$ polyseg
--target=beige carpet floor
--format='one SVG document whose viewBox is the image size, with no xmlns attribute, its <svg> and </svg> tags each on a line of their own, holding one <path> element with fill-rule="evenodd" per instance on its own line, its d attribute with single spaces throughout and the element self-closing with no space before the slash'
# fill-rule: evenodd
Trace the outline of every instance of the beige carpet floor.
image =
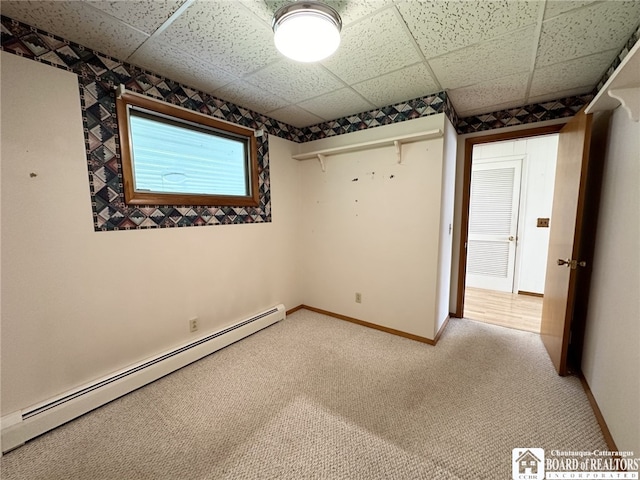
<svg viewBox="0 0 640 480">
<path fill-rule="evenodd" d="M 511 450 L 519 446 L 572 451 L 607 448 L 579 380 L 557 376 L 537 335 L 466 320 L 452 319 L 438 345 L 434 347 L 303 310 L 273 326 L 44 435 L 1 457 L 0 471 L 2 480 L 135 479 L 505 479 L 511 478 Z"/>
</svg>

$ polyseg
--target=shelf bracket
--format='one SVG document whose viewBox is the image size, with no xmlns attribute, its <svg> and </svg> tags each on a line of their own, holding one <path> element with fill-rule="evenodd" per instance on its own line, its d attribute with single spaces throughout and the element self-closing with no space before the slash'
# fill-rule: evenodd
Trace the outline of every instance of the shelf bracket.
<svg viewBox="0 0 640 480">
<path fill-rule="evenodd" d="M 322 172 L 326 172 L 325 159 L 325 155 L 321 154 L 317 154 L 317 157 L 321 167 Z"/>
<path fill-rule="evenodd" d="M 640 87 L 634 87 L 630 88 L 609 89 L 608 95 L 620 101 L 621 105 L 627 112 L 631 120 L 638 122 L 640 121 Z"/>
<path fill-rule="evenodd" d="M 397 162 L 398 164 L 402 164 L 402 154 L 401 149 L 402 145 L 399 140 L 394 140 L 394 144 L 397 157 Z"/>
<path fill-rule="evenodd" d="M 119 84 L 116 88 L 116 98 L 120 99 L 125 92 L 126 94 L 126 89 L 124 84 Z"/>
</svg>

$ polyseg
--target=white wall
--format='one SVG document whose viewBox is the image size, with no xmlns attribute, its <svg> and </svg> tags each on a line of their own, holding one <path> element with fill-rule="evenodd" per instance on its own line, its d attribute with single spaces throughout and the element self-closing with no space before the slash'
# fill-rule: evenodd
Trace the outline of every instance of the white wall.
<svg viewBox="0 0 640 480">
<path fill-rule="evenodd" d="M 523 155 L 518 231 L 518 239 L 516 263 L 515 290 L 543 294 L 549 238 L 549 228 L 537 227 L 537 218 L 551 218 L 558 139 L 558 134 L 474 145 L 473 160 L 497 159 L 519 155 Z"/>
<path fill-rule="evenodd" d="M 583 372 L 619 450 L 630 450 L 635 452 L 637 457 L 640 450 L 640 330 L 640 220 L 638 212 L 640 205 L 640 123 L 631 121 L 625 111 L 620 107 L 613 112 L 608 137 L 599 217 L 586 327 L 582 367 Z"/>
<path fill-rule="evenodd" d="M 404 145 L 402 165 L 398 165 L 394 146 L 326 157 L 326 172 L 322 172 L 318 160 L 301 161 L 302 217 L 301 225 L 302 265 L 302 280 L 305 304 L 390 328 L 432 339 L 436 328 L 438 254 L 439 250 L 443 168 L 443 137 Z M 410 132 L 444 128 L 444 114 L 302 144 L 299 148 L 310 151 L 371 140 L 372 136 L 383 138 Z M 355 292 L 362 293 L 362 304 L 355 303 Z"/>
<path fill-rule="evenodd" d="M 435 334 L 439 331 L 450 313 L 449 306 L 451 271 L 453 248 L 453 233 L 454 213 L 457 134 L 451 122 L 445 117 L 442 183 L 439 253 L 437 292 L 436 319 Z"/>
<path fill-rule="evenodd" d="M 1 141 L 2 192 L 2 340 L 2 415 L 21 409 L 208 332 L 218 329 L 280 302 L 290 308 L 302 303 L 297 270 L 298 247 L 297 236 L 299 184 L 298 177 L 299 162 L 290 159 L 296 144 L 274 137 L 269 138 L 273 223 L 108 232 L 95 232 L 93 227 L 77 80 L 74 74 L 2 52 L 2 136 Z M 200 330 L 195 334 L 189 334 L 188 319 L 198 315 Z"/>
</svg>

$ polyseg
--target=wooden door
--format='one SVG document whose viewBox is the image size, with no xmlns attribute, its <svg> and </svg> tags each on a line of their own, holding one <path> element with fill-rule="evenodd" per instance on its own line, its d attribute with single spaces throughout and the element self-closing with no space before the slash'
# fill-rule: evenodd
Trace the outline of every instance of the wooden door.
<svg viewBox="0 0 640 480">
<path fill-rule="evenodd" d="M 566 375 L 568 371 L 567 361 L 575 307 L 578 277 L 585 269 L 587 259 L 582 258 L 581 246 L 585 208 L 588 175 L 590 164 L 589 148 L 590 144 L 592 115 L 588 115 L 581 111 L 560 130 L 555 185 L 550 230 L 549 248 L 544 293 L 541 329 L 541 337 L 554 366 L 560 375 Z M 577 301 L 586 302 L 587 298 L 581 298 Z"/>
<path fill-rule="evenodd" d="M 521 180 L 522 157 L 515 158 L 511 157 L 506 159 L 499 159 L 488 161 L 473 161 L 469 213 L 466 286 L 506 292 L 513 292 Z"/>
</svg>

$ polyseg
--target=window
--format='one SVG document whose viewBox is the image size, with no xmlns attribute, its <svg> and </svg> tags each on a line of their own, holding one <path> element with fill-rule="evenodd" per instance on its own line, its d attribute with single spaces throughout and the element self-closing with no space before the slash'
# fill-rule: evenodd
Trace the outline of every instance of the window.
<svg viewBox="0 0 640 480">
<path fill-rule="evenodd" d="M 208 116 L 149 98 L 125 92 L 121 94 L 117 100 L 118 125 L 121 144 L 123 179 L 126 203 L 136 205 L 196 205 L 219 206 L 259 206 L 256 142 L 253 130 L 221 121 Z"/>
</svg>

